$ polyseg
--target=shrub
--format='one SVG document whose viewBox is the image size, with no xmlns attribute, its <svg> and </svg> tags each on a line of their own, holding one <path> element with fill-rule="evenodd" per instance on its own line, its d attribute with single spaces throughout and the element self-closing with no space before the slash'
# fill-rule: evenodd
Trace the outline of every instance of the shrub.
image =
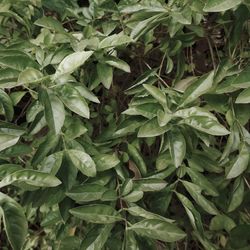
<svg viewBox="0 0 250 250">
<path fill-rule="evenodd" d="M 0 161 L 0 208 L 4 233 L 0 234 L 1 249 L 96 249 L 144 249 L 249 249 L 250 240 L 249 159 L 250 145 L 249 122 L 250 112 L 249 21 L 249 1 L 237 0 L 119 0 L 94 0 L 89 2 L 72 0 L 3 0 L 0 4 Z"/>
</svg>

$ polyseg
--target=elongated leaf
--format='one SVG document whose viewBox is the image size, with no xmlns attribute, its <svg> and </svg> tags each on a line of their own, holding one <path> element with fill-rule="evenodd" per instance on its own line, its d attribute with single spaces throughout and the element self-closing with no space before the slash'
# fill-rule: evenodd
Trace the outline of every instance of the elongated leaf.
<svg viewBox="0 0 250 250">
<path fill-rule="evenodd" d="M 24 71 L 25 69 L 29 67 L 34 68 L 38 68 L 38 64 L 35 63 L 29 56 L 23 55 L 15 55 L 11 56 L 8 56 L 0 57 L 0 64 L 1 66 L 9 68 L 20 71 Z"/>
<path fill-rule="evenodd" d="M 57 173 L 61 165 L 63 156 L 63 152 L 57 152 L 55 153 L 54 153 L 45 158 L 40 164 L 39 166 L 39 170 L 42 172 L 48 173 L 54 175 Z"/>
<path fill-rule="evenodd" d="M 95 161 L 97 167 L 97 171 L 105 171 L 112 168 L 116 167 L 120 162 L 119 158 L 114 154 L 101 154 L 99 155 L 94 157 L 94 161 Z"/>
<path fill-rule="evenodd" d="M 246 89 L 240 93 L 235 102 L 238 103 L 250 103 L 250 88 L 248 88 Z"/>
<path fill-rule="evenodd" d="M 130 230 L 126 230 L 125 237 L 126 235 L 125 242 L 125 250 L 138 250 L 140 249 L 137 242 L 134 234 L 135 234 L 134 232 Z"/>
<path fill-rule="evenodd" d="M 232 193 L 229 204 L 228 208 L 228 212 L 232 212 L 233 211 L 238 207 L 240 206 L 243 200 L 244 196 L 244 180 L 242 178 L 238 177 L 235 181 L 233 187 Z"/>
<path fill-rule="evenodd" d="M 140 172 L 143 176 L 146 175 L 147 171 L 147 167 L 142 157 L 136 147 L 135 148 L 132 144 L 128 144 L 128 153 L 132 160 L 134 161 Z"/>
<path fill-rule="evenodd" d="M 155 99 L 161 103 L 166 104 L 166 98 L 165 93 L 158 88 L 154 86 L 147 84 L 143 84 L 143 86 Z"/>
<path fill-rule="evenodd" d="M 169 223 L 170 222 L 163 221 L 156 219 L 145 219 L 129 227 L 128 230 L 131 230 L 135 232 L 140 235 L 148 237 L 153 239 L 157 239 L 166 242 L 172 242 L 177 241 L 184 238 L 186 235 L 183 231 L 173 224 Z"/>
<path fill-rule="evenodd" d="M 18 142 L 20 137 L 15 135 L 11 135 L 3 133 L 0 133 L 0 151 L 1 151 L 14 145 Z"/>
<path fill-rule="evenodd" d="M 103 84 L 105 88 L 109 89 L 112 83 L 113 79 L 113 71 L 112 67 L 107 64 L 99 63 L 97 65 L 97 69 L 98 77 Z"/>
<path fill-rule="evenodd" d="M 0 165 L 0 179 L 4 179 L 2 178 L 4 177 L 11 174 L 15 172 L 23 169 L 22 166 L 15 164 L 2 164 L 4 165 Z"/>
<path fill-rule="evenodd" d="M 148 211 L 136 205 L 134 205 L 126 209 L 125 210 L 129 212 L 131 215 L 145 218 L 146 219 L 155 219 L 164 221 L 172 223 L 173 222 L 175 221 L 170 219 L 169 219 L 154 213 Z"/>
<path fill-rule="evenodd" d="M 49 16 L 45 16 L 41 18 L 37 20 L 36 20 L 34 24 L 38 26 L 43 27 L 49 29 L 51 29 L 60 33 L 64 33 L 65 31 L 61 23 L 55 19 Z"/>
<path fill-rule="evenodd" d="M 238 5 L 243 1 L 241 0 L 208 0 L 203 10 L 206 12 L 220 12 L 225 11 L 229 9 L 233 8 Z"/>
<path fill-rule="evenodd" d="M 69 74 L 73 73 L 76 69 L 85 63 L 85 61 L 87 61 L 93 53 L 93 51 L 84 51 L 80 52 L 75 52 L 65 57 L 59 65 L 57 69 L 55 74 L 55 78 L 57 78 L 61 75 L 65 74 Z"/>
<path fill-rule="evenodd" d="M 84 184 L 82 185 L 76 186 L 74 187 L 66 193 L 67 196 L 76 201 L 79 203 L 83 202 L 87 202 L 101 199 L 105 191 L 109 190 L 108 189 L 100 185 L 96 184 Z"/>
<path fill-rule="evenodd" d="M 202 222 L 200 213 L 197 211 L 191 202 L 188 198 L 181 194 L 176 192 L 176 194 L 178 198 L 181 202 L 184 207 L 186 212 L 193 227 L 195 229 L 201 233 L 203 236 L 204 231 Z"/>
<path fill-rule="evenodd" d="M 201 193 L 202 189 L 198 186 L 192 183 L 186 181 L 182 181 L 182 182 L 184 186 L 192 197 L 196 202 L 199 205 L 208 213 L 213 215 L 217 215 L 218 213 L 218 211 L 214 204 L 207 200 Z"/>
<path fill-rule="evenodd" d="M 206 193 L 211 195 L 214 196 L 218 196 L 219 194 L 214 185 L 202 174 L 195 170 L 191 168 L 186 168 L 187 172 L 192 180 L 192 182 L 196 184 L 206 191 Z"/>
<path fill-rule="evenodd" d="M 86 87 L 83 85 L 78 85 L 74 87 L 76 88 L 74 89 L 77 89 L 81 96 L 82 96 L 88 100 L 89 100 L 96 103 L 100 103 L 99 99 Z"/>
<path fill-rule="evenodd" d="M 25 170 L 20 170 L 9 175 L 2 179 L 0 183 L 0 188 L 4 187 L 13 183 L 24 183 L 37 187 L 53 187 L 57 186 L 61 184 L 60 180 L 54 176 L 46 173 L 35 170 L 27 169 L 23 169 Z"/>
<path fill-rule="evenodd" d="M 207 75 L 202 76 L 202 77 L 193 83 L 186 89 L 184 94 L 183 96 L 183 100 L 181 106 L 184 106 L 192 102 L 202 95 L 206 93 L 212 88 L 214 72 L 213 71 Z"/>
<path fill-rule="evenodd" d="M 134 183 L 134 190 L 148 192 L 159 191 L 165 188 L 167 184 L 164 180 L 154 178 L 150 178 L 148 179 L 143 179 L 135 180 Z"/>
<path fill-rule="evenodd" d="M 112 47 L 115 47 L 129 43 L 132 41 L 130 37 L 121 33 L 117 34 L 115 34 L 107 37 L 102 40 L 99 45 L 99 47 L 100 49 Z"/>
<path fill-rule="evenodd" d="M 78 91 L 78 90 L 71 85 L 69 84 L 65 84 L 65 85 L 58 87 L 57 89 L 59 96 L 59 97 L 63 102 L 67 108 L 79 115 L 85 118 L 89 118 L 90 114 L 90 113 L 88 105 L 85 100 Z"/>
<path fill-rule="evenodd" d="M 112 224 L 108 224 L 106 225 L 100 226 L 98 225 L 88 232 L 86 236 L 82 242 L 80 249 L 83 250 L 98 250 L 102 249 L 107 240 L 114 225 Z"/>
<path fill-rule="evenodd" d="M 63 104 L 58 97 L 53 94 L 47 94 L 49 93 L 45 90 L 42 90 L 40 95 L 41 99 L 42 104 L 43 102 L 45 113 L 45 117 L 49 127 L 55 134 L 59 134 L 64 123 L 65 115 L 64 105 Z"/>
<path fill-rule="evenodd" d="M 130 73 L 130 68 L 128 64 L 124 61 L 113 56 L 109 56 L 104 58 L 104 63 L 105 63 L 109 65 L 122 70 L 128 73 Z"/>
<path fill-rule="evenodd" d="M 7 120 L 11 121 L 13 118 L 14 113 L 13 104 L 11 99 L 4 91 L 0 89 L 0 105 L 2 105 L 4 109 L 6 118 L 7 118 Z"/>
<path fill-rule="evenodd" d="M 237 158 L 231 167 L 229 171 L 226 176 L 227 180 L 228 179 L 234 178 L 242 174 L 247 168 L 249 161 L 249 151 L 248 146 L 244 143 L 241 148 L 240 152 Z"/>
<path fill-rule="evenodd" d="M 136 202 L 142 199 L 144 194 L 142 191 L 138 191 L 136 190 L 134 191 L 133 191 L 125 196 L 122 197 L 123 200 L 127 202 Z"/>
<path fill-rule="evenodd" d="M 58 142 L 59 136 L 51 134 L 48 134 L 45 140 L 41 143 L 36 151 L 36 152 L 33 157 L 31 163 L 33 166 L 37 166 L 47 155 L 52 148 L 55 147 Z"/>
<path fill-rule="evenodd" d="M 150 120 L 140 127 L 139 131 L 137 136 L 140 137 L 154 137 L 163 134 L 169 130 L 170 129 L 169 126 L 165 125 L 167 126 L 160 127 L 157 121 L 157 118 L 152 118 L 154 119 Z"/>
<path fill-rule="evenodd" d="M 33 83 L 38 83 L 43 80 L 43 74 L 39 71 L 33 68 L 27 68 L 19 74 L 18 79 L 18 85 L 28 84 Z"/>
<path fill-rule="evenodd" d="M 71 150 L 67 150 L 66 153 L 72 162 L 75 167 L 80 170 L 83 174 L 87 176 L 94 177 L 96 174 L 96 167 L 95 163 L 90 156 L 86 153 L 82 151 L 78 150 L 73 150 L 73 149 Z"/>
<path fill-rule="evenodd" d="M 218 136 L 223 136 L 229 134 L 230 132 L 217 121 L 214 120 L 209 117 L 201 116 L 192 116 L 192 117 L 184 119 L 183 119 L 182 123 L 186 124 L 202 132 L 213 135 Z"/>
<path fill-rule="evenodd" d="M 122 220 L 122 218 L 118 212 L 112 207 L 107 205 L 101 204 L 93 204 L 91 205 L 81 206 L 71 209 L 70 208 L 70 213 L 75 216 L 88 222 L 90 222 L 100 224 L 107 224 Z"/>
<path fill-rule="evenodd" d="M 22 207 L 13 199 L 6 195 L 2 193 L 0 193 L 0 213 L 3 217 L 3 221 L 6 233 L 9 241 L 13 249 L 14 250 L 18 250 L 22 249 L 22 247 L 25 241 L 26 236 L 28 232 L 28 226 L 26 218 Z"/>
<path fill-rule="evenodd" d="M 170 153 L 175 166 L 177 168 L 181 165 L 186 153 L 186 142 L 184 137 L 180 130 L 174 129 L 176 130 L 171 130 L 169 134 L 168 133 L 169 139 L 169 143 Z"/>
<path fill-rule="evenodd" d="M 211 221 L 209 227 L 210 230 L 224 230 L 224 229 L 229 233 L 236 225 L 234 221 L 229 217 L 223 214 L 219 215 L 216 215 Z"/>
</svg>

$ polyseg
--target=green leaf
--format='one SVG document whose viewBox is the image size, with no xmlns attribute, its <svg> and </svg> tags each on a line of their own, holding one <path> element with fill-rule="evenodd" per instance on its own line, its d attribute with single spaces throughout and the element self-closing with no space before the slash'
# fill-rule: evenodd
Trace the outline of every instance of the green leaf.
<svg viewBox="0 0 250 250">
<path fill-rule="evenodd" d="M 156 219 L 145 219 L 129 227 L 128 226 L 128 230 L 131 230 L 135 232 L 140 235 L 159 240 L 166 242 L 172 242 L 177 241 L 183 239 L 186 235 L 183 231 L 173 224 L 169 223 L 170 222 L 163 221 Z"/>
<path fill-rule="evenodd" d="M 117 221 L 121 221 L 123 219 L 122 218 L 118 212 L 112 207 L 107 205 L 101 204 L 93 204 L 91 205 L 81 206 L 71 209 L 70 208 L 70 213 L 76 217 L 86 221 L 88 222 L 100 224 L 106 224 L 113 223 Z"/>
<path fill-rule="evenodd" d="M 176 129 L 172 129 L 168 134 L 169 142 L 170 153 L 175 166 L 177 168 L 181 165 L 186 153 L 186 142 L 184 137 L 180 130 Z"/>
<path fill-rule="evenodd" d="M 128 152 L 128 154 L 134 162 L 138 168 L 140 172 L 143 175 L 141 176 L 145 176 L 147 172 L 147 167 L 142 157 L 136 147 L 131 144 L 127 144 Z"/>
<path fill-rule="evenodd" d="M 61 184 L 60 180 L 54 176 L 46 173 L 35 170 L 27 169 L 23 169 L 25 170 L 20 170 L 9 175 L 2 179 L 0 183 L 0 188 L 1 188 L 14 183 L 25 183 L 32 186 L 39 187 L 53 187 L 57 186 Z"/>
<path fill-rule="evenodd" d="M 88 105 L 84 99 L 76 88 L 69 84 L 64 84 L 64 85 L 57 88 L 58 93 L 59 97 L 63 102 L 67 108 L 68 108 L 75 113 L 85 118 L 89 119 L 90 113 Z"/>
<path fill-rule="evenodd" d="M 33 68 L 38 68 L 38 64 L 35 63 L 29 56 L 25 55 L 15 55 L 11 56 L 8 56 L 0 57 L 0 66 L 6 67 L 9 68 L 20 71 L 24 71 L 26 69 L 30 67 Z"/>
<path fill-rule="evenodd" d="M 183 184 L 186 189 L 192 197 L 196 202 L 199 205 L 208 213 L 213 215 L 217 215 L 218 213 L 218 211 L 214 204 L 206 199 L 201 193 L 202 189 L 198 186 L 190 182 L 184 181 L 182 181 Z"/>
<path fill-rule="evenodd" d="M 192 182 L 196 184 L 206 191 L 207 194 L 214 196 L 218 196 L 219 194 L 217 190 L 213 184 L 202 174 L 195 170 L 191 168 L 186 168 L 186 170 L 188 174 L 192 180 Z"/>
<path fill-rule="evenodd" d="M 0 151 L 1 151 L 14 145 L 18 142 L 20 137 L 15 135 L 10 135 L 5 133 L 1 133 L 0 131 Z"/>
<path fill-rule="evenodd" d="M 135 238 L 134 232 L 130 230 L 126 230 L 125 233 L 125 249 L 123 250 L 140 250 L 140 249 L 137 242 Z"/>
<path fill-rule="evenodd" d="M 43 79 L 43 74 L 39 71 L 33 68 L 27 68 L 21 72 L 18 77 L 17 85 L 21 85 L 33 83 L 38 83 L 44 79 L 46 78 L 44 77 Z"/>
<path fill-rule="evenodd" d="M 229 217 L 223 214 L 219 214 L 221 215 L 216 215 L 211 221 L 209 227 L 210 230 L 216 230 L 214 231 L 224 230 L 224 229 L 229 233 L 236 225 L 234 221 Z"/>
<path fill-rule="evenodd" d="M 152 192 L 159 191 L 165 188 L 167 184 L 164 180 L 154 178 L 150 178 L 146 179 L 147 178 L 143 179 L 134 180 L 134 190 L 139 191 L 148 192 Z"/>
<path fill-rule="evenodd" d="M 105 171 L 112 168 L 116 167 L 120 162 L 119 158 L 115 155 L 117 154 L 100 154 L 96 156 L 95 155 L 94 160 L 96 164 L 97 171 L 102 172 L 100 171 Z"/>
<path fill-rule="evenodd" d="M 241 178 L 239 177 L 235 180 L 231 194 L 230 200 L 228 208 L 228 212 L 232 212 L 233 211 L 238 207 L 240 206 L 244 198 L 244 180 Z"/>
<path fill-rule="evenodd" d="M 100 226 L 98 225 L 94 227 L 88 232 L 86 236 L 83 240 L 80 249 L 83 250 L 98 250 L 102 249 L 106 242 L 114 225 L 112 224 L 106 224 L 108 225 L 104 225 Z"/>
<path fill-rule="evenodd" d="M 98 63 L 97 66 L 97 71 L 99 80 L 102 82 L 105 88 L 109 89 L 112 83 L 113 79 L 113 71 L 112 67 L 106 64 L 100 63 Z"/>
<path fill-rule="evenodd" d="M 73 87 L 75 87 L 75 89 L 77 89 L 81 96 L 85 98 L 90 101 L 97 103 L 100 103 L 99 99 L 86 87 L 83 85 L 78 85 Z"/>
<path fill-rule="evenodd" d="M 218 136 L 222 136 L 230 134 L 231 133 L 216 120 L 209 118 L 211 117 L 201 116 L 191 116 L 191 117 L 183 119 L 181 122 L 202 132 L 212 135 Z"/>
<path fill-rule="evenodd" d="M 4 177 L 15 172 L 23 169 L 22 166 L 15 164 L 2 164 L 4 165 L 0 165 L 0 179 L 4 179 L 2 178 Z"/>
<path fill-rule="evenodd" d="M 164 221 L 170 223 L 174 222 L 174 220 L 169 219 L 165 217 L 159 215 L 148 211 L 136 205 L 134 205 L 130 207 L 125 209 L 127 211 L 132 215 L 134 216 L 146 218 L 144 219 L 155 219 Z"/>
<path fill-rule="evenodd" d="M 151 95 L 158 101 L 163 104 L 166 104 L 166 98 L 165 93 L 158 88 L 154 86 L 147 84 L 143 84 L 143 86 L 149 93 Z"/>
<path fill-rule="evenodd" d="M 211 89 L 213 84 L 213 79 L 214 73 L 212 70 L 212 72 L 201 77 L 196 81 L 189 86 L 185 91 L 182 100 L 181 107 L 185 106 L 190 103 L 191 103 L 197 99 L 197 98 L 206 93 Z"/>
<path fill-rule="evenodd" d="M 230 9 L 235 7 L 241 3 L 243 1 L 241 0 L 208 0 L 203 10 L 206 12 L 222 12 Z"/>
<path fill-rule="evenodd" d="M 122 34 L 124 33 L 120 33 L 118 34 L 114 34 L 103 39 L 99 44 L 99 48 L 102 49 L 106 48 L 115 47 L 129 43 L 132 41 L 130 37 L 126 35 Z"/>
<path fill-rule="evenodd" d="M 72 162 L 74 166 L 78 169 L 85 175 L 90 177 L 94 177 L 96 174 L 96 164 L 88 154 L 82 151 L 73 149 L 71 150 L 67 150 L 66 153 Z"/>
<path fill-rule="evenodd" d="M 4 109 L 5 115 L 7 119 L 7 120 L 11 121 L 13 119 L 14 113 L 13 104 L 11 99 L 4 91 L 0 89 L 0 105 L 2 105 Z"/>
<path fill-rule="evenodd" d="M 167 126 L 160 127 L 157 121 L 157 118 L 153 118 L 140 127 L 137 137 L 153 137 L 158 136 L 165 133 L 166 132 L 170 129 L 170 127 L 166 125 Z"/>
<path fill-rule="evenodd" d="M 41 18 L 36 20 L 34 23 L 35 25 L 49 29 L 53 30 L 60 33 L 65 33 L 65 31 L 61 23 L 57 20 L 49 16 L 45 16 Z"/>
<path fill-rule="evenodd" d="M 246 143 L 244 143 L 241 148 L 238 156 L 231 167 L 226 176 L 227 179 L 231 179 L 239 176 L 240 175 L 247 169 L 249 161 L 249 151 L 248 147 Z"/>
<path fill-rule="evenodd" d="M 79 203 L 92 201 L 99 200 L 101 199 L 105 191 L 109 190 L 108 189 L 100 185 L 96 184 L 83 184 L 74 187 L 66 193 L 67 196 L 76 201 Z"/>
<path fill-rule="evenodd" d="M 90 58 L 93 53 L 93 51 L 83 51 L 81 52 L 75 52 L 65 57 L 59 65 L 57 69 L 55 74 L 55 78 L 57 78 L 62 75 L 65 74 L 69 74 L 73 73 L 76 69 L 82 65 Z"/>
<path fill-rule="evenodd" d="M 45 89 L 42 89 L 40 95 L 41 102 L 42 102 L 44 106 L 45 116 L 47 122 L 49 127 L 55 134 L 59 134 L 64 123 L 65 117 L 65 112 L 63 103 L 60 100 L 57 96 L 53 94 L 49 94 Z"/>
<path fill-rule="evenodd" d="M 39 171 L 46 173 L 53 174 L 51 175 L 56 175 L 61 165 L 63 156 L 63 152 L 58 152 L 54 153 L 45 158 L 39 165 Z"/>
<path fill-rule="evenodd" d="M 9 241 L 13 249 L 14 250 L 18 250 L 22 249 L 24 243 L 28 232 L 28 224 L 22 207 L 13 199 L 6 195 L 2 193 L 0 193 L 0 215 L 3 216 L 3 221 L 5 230 Z"/>
<path fill-rule="evenodd" d="M 250 88 L 246 88 L 248 89 L 243 90 L 238 96 L 235 102 L 236 103 L 243 103 L 241 104 L 246 103 L 250 103 Z"/>
<path fill-rule="evenodd" d="M 176 194 L 178 198 L 181 202 L 184 207 L 187 214 L 192 225 L 194 229 L 198 231 L 203 235 L 204 231 L 202 222 L 200 213 L 197 211 L 191 202 L 188 198 L 181 194 L 176 192 Z"/>
<path fill-rule="evenodd" d="M 131 193 L 127 194 L 128 195 L 122 197 L 123 200 L 127 202 L 136 202 L 142 199 L 144 194 L 142 191 L 132 191 Z"/>
<path fill-rule="evenodd" d="M 128 73 L 130 73 L 130 68 L 128 64 L 122 60 L 117 58 L 118 57 L 110 56 L 106 56 L 103 60 L 103 62 L 109 65 L 122 70 Z"/>
</svg>

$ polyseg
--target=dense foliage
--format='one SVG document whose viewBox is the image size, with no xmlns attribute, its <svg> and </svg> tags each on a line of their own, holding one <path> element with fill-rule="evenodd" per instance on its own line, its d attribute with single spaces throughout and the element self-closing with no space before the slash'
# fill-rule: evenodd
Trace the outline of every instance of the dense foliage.
<svg viewBox="0 0 250 250">
<path fill-rule="evenodd" d="M 248 63 L 250 55 L 249 40 L 250 2 L 245 0 L 94 0 L 90 1 L 62 0 L 0 0 L 0 202 L 1 226 L 0 249 L 26 250 L 35 249 L 81 250 L 186 249 L 250 249 L 250 165 L 249 161 L 250 145 L 249 121 L 250 115 L 250 67 Z"/>
</svg>

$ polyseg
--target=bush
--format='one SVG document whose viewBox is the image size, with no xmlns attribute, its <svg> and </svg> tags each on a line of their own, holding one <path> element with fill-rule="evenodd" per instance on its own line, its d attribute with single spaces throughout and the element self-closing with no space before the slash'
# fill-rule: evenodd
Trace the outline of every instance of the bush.
<svg viewBox="0 0 250 250">
<path fill-rule="evenodd" d="M 143 249 L 249 249 L 250 229 L 249 168 L 250 136 L 249 132 L 250 104 L 249 28 L 250 6 L 249 1 L 239 0 L 119 0 L 94 0 L 89 2 L 72 0 L 3 0 L 0 4 L 0 116 L 0 208 L 4 233 L 0 235 L 1 249 L 57 249 L 64 250 L 85 249 L 91 250 Z"/>
</svg>

